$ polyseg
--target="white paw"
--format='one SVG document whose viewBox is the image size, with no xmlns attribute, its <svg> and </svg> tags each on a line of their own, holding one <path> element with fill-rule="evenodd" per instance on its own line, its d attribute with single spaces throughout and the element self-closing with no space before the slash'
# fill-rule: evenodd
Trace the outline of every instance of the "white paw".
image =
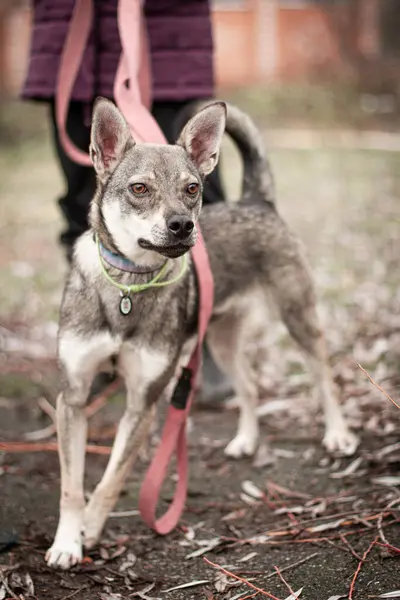
<svg viewBox="0 0 400 600">
<path fill-rule="evenodd" d="M 55 542 L 47 552 L 45 558 L 48 565 L 55 568 L 68 569 L 82 561 L 82 549 L 81 542 L 72 540 L 61 544 Z"/>
<path fill-rule="evenodd" d="M 333 453 L 337 452 L 343 455 L 350 456 L 354 454 L 358 446 L 359 442 L 358 437 L 345 426 L 340 428 L 328 429 L 325 434 L 323 441 L 323 443 L 328 452 Z"/>
<path fill-rule="evenodd" d="M 226 456 L 237 459 L 246 456 L 251 456 L 255 453 L 257 446 L 257 437 L 250 436 L 239 434 L 226 446 L 225 451 Z"/>
</svg>

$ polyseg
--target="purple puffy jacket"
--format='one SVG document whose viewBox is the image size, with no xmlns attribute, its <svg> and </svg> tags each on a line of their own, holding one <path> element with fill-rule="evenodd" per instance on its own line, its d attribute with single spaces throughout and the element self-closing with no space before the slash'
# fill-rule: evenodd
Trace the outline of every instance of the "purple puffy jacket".
<svg viewBox="0 0 400 600">
<path fill-rule="evenodd" d="M 153 99 L 158 101 L 181 100 L 210 97 L 213 93 L 213 47 L 209 0 L 145 0 L 144 8 L 150 43 L 153 84 Z M 74 0 L 34 0 L 33 30 L 28 71 L 22 95 L 27 99 L 49 99 L 54 97 L 56 78 L 61 53 L 73 10 Z M 113 83 L 121 50 L 117 25 L 117 10 L 118 0 L 94 0 L 95 19 L 92 32 L 72 94 L 72 99 L 91 103 L 98 94 L 112 99 Z"/>
</svg>

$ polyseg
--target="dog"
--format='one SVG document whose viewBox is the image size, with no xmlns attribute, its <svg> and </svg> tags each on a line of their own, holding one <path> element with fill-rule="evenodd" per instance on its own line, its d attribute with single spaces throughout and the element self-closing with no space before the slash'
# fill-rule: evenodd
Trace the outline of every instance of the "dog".
<svg viewBox="0 0 400 600">
<path fill-rule="evenodd" d="M 152 423 L 154 405 L 196 344 L 198 297 L 195 274 L 189 251 L 196 243 L 199 224 L 206 243 L 214 279 L 214 309 L 207 333 L 207 343 L 220 368 L 231 378 L 241 406 L 237 434 L 224 450 L 227 456 L 237 458 L 254 454 L 260 437 L 256 409 L 258 394 L 256 379 L 249 375 L 255 359 L 246 350 L 262 341 L 267 326 L 268 306 L 272 300 L 289 332 L 307 356 L 325 416 L 324 444 L 330 452 L 354 453 L 358 438 L 348 429 L 335 394 L 322 332 L 317 317 L 313 282 L 302 244 L 281 219 L 275 204 L 274 182 L 261 138 L 251 119 L 237 108 L 219 101 L 206 104 L 189 119 L 175 145 L 136 144 L 121 113 L 112 102 L 99 98 L 94 107 L 91 136 L 90 153 L 99 184 L 90 209 L 90 229 L 78 239 L 61 306 L 57 351 L 64 385 L 57 401 L 57 422 L 61 476 L 60 517 L 55 539 L 45 558 L 50 566 L 67 569 L 82 559 L 82 545 L 91 549 L 98 541 L 109 513 L 113 508 Z M 126 409 L 119 425 L 108 467 L 85 508 L 83 485 L 87 424 L 84 410 L 92 380 L 108 360 L 113 359 L 127 389 Z M 244 166 L 242 198 L 237 202 L 202 208 L 202 188 L 205 177 L 216 167 L 224 130 L 233 138 L 242 155 Z M 130 295 L 123 291 L 127 285 L 147 283 L 155 277 L 174 284 L 149 288 Z"/>
</svg>

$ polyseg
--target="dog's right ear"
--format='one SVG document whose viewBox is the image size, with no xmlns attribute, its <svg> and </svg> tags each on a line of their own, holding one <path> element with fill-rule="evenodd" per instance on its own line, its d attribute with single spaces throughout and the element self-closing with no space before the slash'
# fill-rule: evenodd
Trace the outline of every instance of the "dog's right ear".
<svg viewBox="0 0 400 600">
<path fill-rule="evenodd" d="M 135 143 L 131 135 L 129 127 L 118 108 L 110 101 L 103 98 L 99 98 L 94 105 L 94 112 L 92 121 L 90 151 L 90 156 L 97 174 L 102 181 L 106 180 L 114 170 L 122 158 L 125 151 Z"/>
</svg>

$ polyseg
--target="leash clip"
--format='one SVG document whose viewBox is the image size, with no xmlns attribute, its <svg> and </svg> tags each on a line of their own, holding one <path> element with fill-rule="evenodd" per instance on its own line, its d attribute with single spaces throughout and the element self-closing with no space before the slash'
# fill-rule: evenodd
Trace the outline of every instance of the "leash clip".
<svg viewBox="0 0 400 600">
<path fill-rule="evenodd" d="M 184 410 L 186 409 L 190 393 L 191 393 L 192 387 L 193 370 L 188 367 L 184 367 L 182 371 L 171 398 L 170 404 L 175 408 L 179 410 Z"/>
</svg>

